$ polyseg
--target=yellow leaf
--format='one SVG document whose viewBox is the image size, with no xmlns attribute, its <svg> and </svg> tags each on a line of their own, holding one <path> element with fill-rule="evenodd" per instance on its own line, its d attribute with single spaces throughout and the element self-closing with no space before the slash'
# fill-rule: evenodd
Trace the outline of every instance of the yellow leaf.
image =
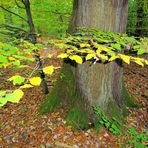
<svg viewBox="0 0 148 148">
<path fill-rule="evenodd" d="M 43 72 L 46 74 L 52 75 L 54 71 L 54 66 L 49 66 L 44 68 L 43 67 Z"/>
<path fill-rule="evenodd" d="M 75 61 L 76 63 L 81 64 L 82 64 L 83 61 L 81 56 L 75 55 L 71 55 L 73 56 L 69 56 L 70 59 Z"/>
<path fill-rule="evenodd" d="M 32 88 L 33 86 L 29 84 L 24 84 L 26 85 L 23 85 L 19 88 Z"/>
<path fill-rule="evenodd" d="M 145 64 L 148 65 L 148 60 L 145 60 Z"/>
<path fill-rule="evenodd" d="M 16 60 L 16 59 L 12 57 L 8 57 L 9 60 L 12 61 Z"/>
<path fill-rule="evenodd" d="M 141 61 L 135 60 L 135 64 L 136 62 L 137 64 L 142 66 L 143 68 L 144 66 L 144 65 Z"/>
<path fill-rule="evenodd" d="M 69 50 L 65 51 L 68 53 L 72 53 L 74 50 L 67 49 Z"/>
<path fill-rule="evenodd" d="M 52 58 L 53 55 L 52 54 L 48 54 L 48 58 Z"/>
<path fill-rule="evenodd" d="M 118 56 L 113 56 L 108 60 L 111 61 L 112 61 L 120 57 Z"/>
<path fill-rule="evenodd" d="M 11 94 L 6 95 L 6 97 L 4 98 L 8 99 L 6 100 L 14 103 L 18 103 L 21 98 L 23 97 L 24 93 L 22 90 L 18 89 L 16 90 Z"/>
<path fill-rule="evenodd" d="M 41 81 L 41 78 L 39 77 L 32 77 L 34 78 L 30 78 L 29 80 L 32 85 L 40 85 Z"/>
<path fill-rule="evenodd" d="M 58 58 L 67 58 L 68 56 L 68 54 L 65 53 L 58 55 L 57 59 Z"/>
<path fill-rule="evenodd" d="M 8 65 L 9 66 L 13 64 L 14 63 L 10 62 L 6 64 L 4 64 L 5 69 Z"/>
<path fill-rule="evenodd" d="M 7 80 L 12 81 L 17 78 L 22 77 L 20 75 L 16 75 L 11 77 Z"/>
<path fill-rule="evenodd" d="M 90 47 L 90 44 L 85 43 L 87 44 L 83 43 L 81 44 L 80 45 L 81 48 L 86 47 Z"/>
<path fill-rule="evenodd" d="M 125 63 L 130 64 L 130 60 L 131 58 L 132 57 L 128 56 L 122 54 L 118 54 L 120 57 Z"/>
<path fill-rule="evenodd" d="M 2 90 L 0 90 L 0 96 L 2 96 L 6 94 L 6 91 Z"/>
<path fill-rule="evenodd" d="M 96 54 L 94 53 L 89 53 L 91 54 L 87 54 L 86 58 L 85 56 L 86 60 L 89 60 L 93 58 Z"/>
</svg>

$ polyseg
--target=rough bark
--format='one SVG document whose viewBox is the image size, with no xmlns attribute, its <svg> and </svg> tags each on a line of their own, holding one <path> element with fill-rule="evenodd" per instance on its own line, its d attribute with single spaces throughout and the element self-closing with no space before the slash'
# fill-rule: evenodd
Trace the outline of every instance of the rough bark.
<svg viewBox="0 0 148 148">
<path fill-rule="evenodd" d="M 85 101 L 85 105 L 90 121 L 94 121 L 93 120 L 92 106 L 95 105 L 99 106 L 102 110 L 108 112 L 110 103 L 111 104 L 113 104 L 119 107 L 120 110 L 124 103 L 124 101 L 122 83 L 123 78 L 122 80 L 123 71 L 122 66 L 120 61 L 110 63 L 106 64 L 100 64 L 98 63 L 94 65 L 90 66 L 91 65 L 87 62 L 81 65 L 77 66 L 75 71 L 77 90 Z M 93 1 L 87 0 L 75 0 L 74 3 L 74 8 L 72 21 L 71 27 L 72 31 L 74 31 L 76 27 L 84 26 L 88 27 L 97 28 L 105 31 L 116 32 L 125 32 L 126 27 L 127 15 L 127 0 L 91 0 Z"/>
<path fill-rule="evenodd" d="M 60 99 L 68 98 L 69 112 L 67 118 L 69 123 L 75 126 L 75 123 L 80 123 L 80 127 L 86 127 L 85 124 L 81 124 L 87 122 L 85 121 L 95 122 L 95 118 L 92 109 L 93 105 L 99 106 L 101 110 L 106 112 L 110 114 L 115 113 L 120 118 L 122 112 L 121 112 L 125 102 L 123 95 L 123 78 L 122 80 L 123 72 L 122 65 L 121 61 L 112 62 L 107 64 L 103 64 L 99 63 L 90 66 L 90 62 L 86 62 L 81 65 L 72 66 L 69 69 L 69 64 L 65 63 L 63 67 L 67 67 L 68 71 L 72 71 L 71 77 L 74 77 L 74 80 L 69 78 L 65 72 L 65 70 L 61 73 L 64 73 L 66 80 L 63 81 L 63 83 L 57 83 L 56 87 L 54 87 L 41 107 L 41 112 L 44 113 L 53 110 L 54 102 L 52 106 L 53 97 L 55 102 L 59 101 L 59 96 L 61 96 Z M 74 0 L 74 7 L 72 19 L 69 28 L 71 32 L 75 32 L 76 28 L 82 26 L 96 28 L 106 31 L 119 32 L 124 32 L 126 28 L 127 12 L 127 0 Z M 58 96 L 53 94 L 53 92 L 56 92 L 57 88 L 64 88 L 64 87 L 68 88 L 63 91 L 58 91 Z M 83 118 L 87 115 L 87 119 Z M 64 91 L 64 98 L 62 96 Z"/>
<path fill-rule="evenodd" d="M 32 39 L 32 42 L 35 43 L 36 43 L 36 38 L 35 29 L 33 21 L 30 7 L 30 3 L 29 0 L 24 0 L 22 1 L 25 7 L 27 18 L 27 22 L 29 26 L 30 32 L 29 33 Z"/>
</svg>

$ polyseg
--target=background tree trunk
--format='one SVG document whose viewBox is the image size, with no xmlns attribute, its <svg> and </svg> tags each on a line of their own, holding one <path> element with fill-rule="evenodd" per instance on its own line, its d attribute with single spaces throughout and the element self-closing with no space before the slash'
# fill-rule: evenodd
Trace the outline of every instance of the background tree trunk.
<svg viewBox="0 0 148 148">
<path fill-rule="evenodd" d="M 143 34 L 143 32 L 144 28 L 143 30 L 144 24 L 144 15 L 145 17 L 144 10 L 144 2 L 139 0 L 135 1 L 137 2 L 137 20 L 135 34 L 137 36 L 142 36 Z"/>
<path fill-rule="evenodd" d="M 102 111 L 111 112 L 111 109 L 116 106 L 120 108 L 124 105 L 123 88 L 123 77 L 122 79 L 123 71 L 122 66 L 120 61 L 110 63 L 106 64 L 100 64 L 98 63 L 92 66 L 87 62 L 81 65 L 78 65 L 75 71 L 76 80 L 76 84 L 77 90 L 85 101 L 85 105 L 90 121 L 93 121 L 93 117 L 92 106 L 96 105 L 100 107 Z M 75 0 L 74 3 L 73 17 L 71 23 L 71 28 L 74 32 L 76 27 L 84 26 L 89 27 L 96 28 L 100 29 L 104 31 L 117 32 L 125 32 L 126 28 L 128 3 L 127 0 L 91 0 L 93 1 L 87 0 Z"/>
<path fill-rule="evenodd" d="M 36 43 L 36 38 L 35 29 L 33 21 L 30 7 L 30 3 L 29 0 L 24 0 L 22 1 L 25 7 L 25 9 L 27 17 L 27 22 L 29 26 L 30 32 L 29 33 L 32 39 L 32 42 L 35 43 Z"/>
</svg>

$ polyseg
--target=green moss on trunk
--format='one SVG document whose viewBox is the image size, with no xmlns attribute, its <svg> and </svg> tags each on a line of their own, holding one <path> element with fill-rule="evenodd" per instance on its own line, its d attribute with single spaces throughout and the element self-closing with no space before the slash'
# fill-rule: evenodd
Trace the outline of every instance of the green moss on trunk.
<svg viewBox="0 0 148 148">
<path fill-rule="evenodd" d="M 130 94 L 128 90 L 125 85 L 123 85 L 123 89 L 125 100 L 125 105 L 128 107 L 132 107 L 139 108 L 140 106 L 140 105 Z"/>
<path fill-rule="evenodd" d="M 65 64 L 65 62 L 63 68 L 55 85 L 42 104 L 40 108 L 40 113 L 42 114 L 51 112 L 56 108 L 60 107 L 64 104 L 66 103 L 68 105 L 69 109 L 69 111 L 66 117 L 68 126 L 69 125 L 72 125 L 75 129 L 79 129 L 86 128 L 88 124 L 88 119 L 87 114 L 84 108 L 84 102 L 76 90 L 76 88 L 74 76 L 71 68 L 73 67 L 69 64 Z"/>
<path fill-rule="evenodd" d="M 67 116 L 66 115 L 67 123 L 68 125 L 72 125 L 75 129 L 80 129 L 87 128 L 88 126 L 88 115 L 85 109 L 84 105 L 86 104 L 79 94 L 80 93 L 76 91 L 76 84 L 75 79 L 73 73 L 71 64 L 64 63 L 64 65 L 62 69 L 58 79 L 55 85 L 45 99 L 40 108 L 40 113 L 43 114 L 51 112 L 55 109 L 61 107 L 62 107 L 62 105 L 66 103 L 68 105 L 69 109 Z M 121 107 L 118 106 L 114 99 L 110 99 L 110 101 L 107 106 L 107 108 L 106 115 L 111 118 L 114 117 L 122 123 L 124 123 L 124 116 L 127 115 L 128 115 L 128 111 L 127 107 L 139 107 L 138 103 L 136 102 L 128 92 L 124 85 L 123 87 L 125 101 Z M 96 121 L 97 123 L 97 118 Z"/>
</svg>

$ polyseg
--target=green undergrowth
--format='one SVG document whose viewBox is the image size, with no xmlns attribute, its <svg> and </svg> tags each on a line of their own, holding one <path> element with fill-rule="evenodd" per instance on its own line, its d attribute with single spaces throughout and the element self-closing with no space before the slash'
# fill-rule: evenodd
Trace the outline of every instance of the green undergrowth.
<svg viewBox="0 0 148 148">
<path fill-rule="evenodd" d="M 86 112 L 84 108 L 84 102 L 80 97 L 80 96 L 76 91 L 75 86 L 75 82 L 73 73 L 71 67 L 73 67 L 69 64 L 65 64 L 64 62 L 64 65 L 59 76 L 59 78 L 51 91 L 47 96 L 44 101 L 41 105 L 40 109 L 40 113 L 43 114 L 52 112 L 53 110 L 57 108 L 62 107 L 63 104 L 68 104 L 69 109 L 68 113 L 65 118 L 66 118 L 67 122 L 66 124 L 68 125 L 72 125 L 74 129 L 82 129 L 87 127 L 88 123 L 87 113 Z"/>
<path fill-rule="evenodd" d="M 131 96 L 124 84 L 123 87 L 125 101 L 123 105 L 124 106 L 118 107 L 118 106 L 114 101 L 113 103 L 113 99 L 109 99 L 111 100 L 108 104 L 107 111 L 105 112 L 101 111 L 97 106 L 93 107 L 94 111 L 94 114 L 97 115 L 96 121 L 94 125 L 95 125 L 94 128 L 97 133 L 100 133 L 103 128 L 106 128 L 111 132 L 116 135 L 123 135 L 125 131 L 124 130 L 124 125 L 126 122 L 125 117 L 129 115 L 129 111 L 128 108 L 137 108 L 141 107 L 139 103 Z"/>
</svg>

